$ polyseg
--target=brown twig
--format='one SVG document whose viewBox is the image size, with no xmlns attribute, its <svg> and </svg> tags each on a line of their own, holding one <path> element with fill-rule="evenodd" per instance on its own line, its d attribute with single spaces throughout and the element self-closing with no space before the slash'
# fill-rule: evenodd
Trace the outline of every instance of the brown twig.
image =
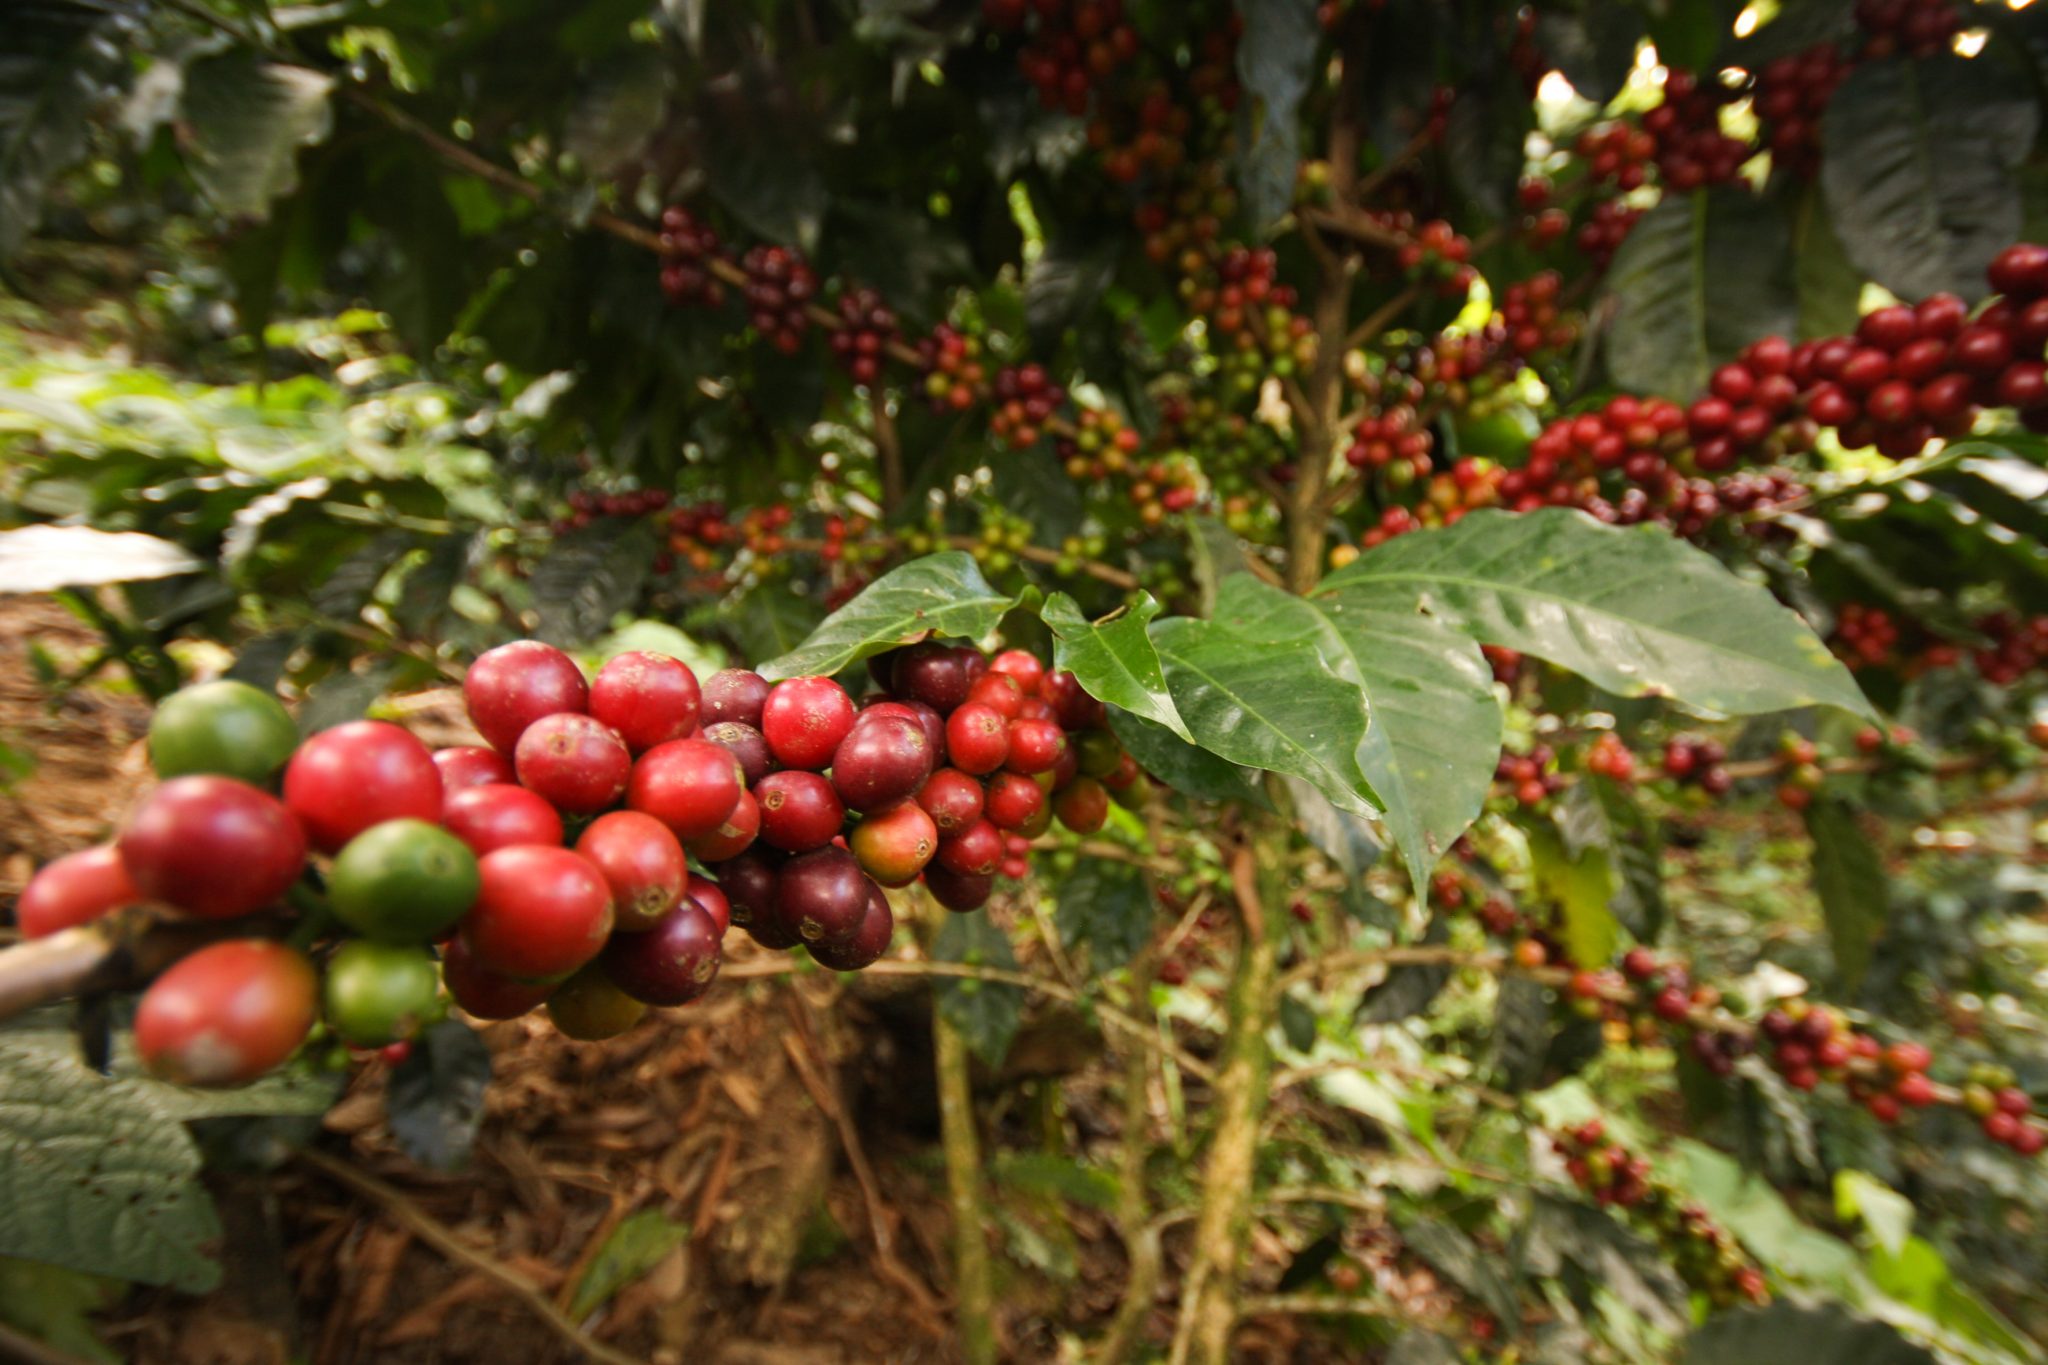
<svg viewBox="0 0 2048 1365">
<path fill-rule="evenodd" d="M 359 1195 L 372 1200 L 420 1239 L 450 1258 L 488 1278 L 520 1300 L 544 1324 L 571 1346 L 605 1365 L 645 1365 L 639 1358 L 623 1353 L 588 1335 L 524 1274 L 487 1253 L 470 1246 L 398 1189 L 345 1162 L 310 1147 L 298 1151 L 297 1158 Z"/>
</svg>

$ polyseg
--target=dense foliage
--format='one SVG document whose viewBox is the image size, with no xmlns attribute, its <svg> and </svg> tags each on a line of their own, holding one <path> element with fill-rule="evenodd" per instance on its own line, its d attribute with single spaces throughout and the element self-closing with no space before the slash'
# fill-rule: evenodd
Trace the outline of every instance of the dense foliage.
<svg viewBox="0 0 2048 1365">
<path fill-rule="evenodd" d="M 939 1086 L 965 1101 L 968 1051 L 998 1065 L 1029 1008 L 1066 1000 L 1130 1063 L 1118 1158 L 1058 1157 L 1112 1184 L 1130 1275 L 1118 1311 L 1049 1323 L 1093 1358 L 1226 1359 L 1247 1324 L 1301 1317 L 1336 1348 L 1397 1360 L 2038 1360 L 2044 1173 L 2038 754 L 2048 743 L 2048 262 L 2038 139 L 2048 48 L 2043 7 L 1928 0 L 1508 4 L 1477 0 L 760 0 L 739 4 L 31 0 L 0 68 L 0 257 L 17 292 L 0 361 L 0 591 L 55 591 L 106 636 L 94 658 L 44 661 L 53 689 L 96 685 L 110 667 L 158 701 L 155 787 L 112 846 L 52 866 L 15 909 L 24 937 L 82 946 L 84 967 L 9 995 L 42 943 L 0 952 L 0 1002 L 143 993 L 109 1081 L 81 1069 L 50 1010 L 0 1030 L 0 1084 L 34 1097 L 0 1134 L 11 1170 L 85 1172 L 64 1218 L 0 1211 L 0 1254 L 187 1289 L 211 1282 L 191 1118 L 319 1111 L 341 1071 L 390 1046 L 423 1160 L 461 1149 L 441 1114 L 467 1030 L 430 1024 L 448 997 L 478 1019 L 545 1007 L 571 1037 L 603 1037 L 702 994 L 726 944 L 743 977 L 869 966 L 932 977 Z M 1058 1273 L 995 1223 L 971 1105 L 944 1109 L 961 1352 L 1020 1350 L 991 1293 L 990 1226 L 1020 1273 Z M 134 1129 L 132 1180 L 162 1212 L 138 1231 L 67 1142 L 93 1105 Z M 387 698 L 455 681 L 489 747 L 427 754 Z M 148 983 L 166 931 L 137 899 L 231 930 Z M 239 981 L 264 997 L 253 1016 L 208 1009 Z M 248 690 L 178 690 L 220 670 Z M 1425 1266 L 1441 1294 L 1392 1292 Z"/>
</svg>

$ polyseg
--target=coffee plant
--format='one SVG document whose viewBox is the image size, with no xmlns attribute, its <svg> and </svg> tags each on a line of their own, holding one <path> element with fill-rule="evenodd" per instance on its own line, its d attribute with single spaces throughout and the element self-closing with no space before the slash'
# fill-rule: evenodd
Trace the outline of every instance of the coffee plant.
<svg viewBox="0 0 2048 1365">
<path fill-rule="evenodd" d="M 477 1127 L 478 1027 L 536 1012 L 572 1041 L 688 1026 L 710 997 L 802 989 L 852 1008 L 866 975 L 928 990 L 931 1075 L 952 1240 L 937 1277 L 945 1359 L 2037 1362 L 2048 1334 L 2042 752 L 2048 749 L 2048 8 L 2013 0 L 1234 0 L 771 0 L 580 6 L 27 0 L 0 65 L 0 593 L 51 593 L 104 641 L 85 659 L 32 654 L 53 699 L 131 687 L 153 705 L 147 760 L 120 820 L 18 886 L 0 990 L 0 1263 L 198 1292 L 221 1281 L 197 1134 L 258 1133 L 271 1163 L 338 1160 L 309 1118 L 386 1072 L 392 1131 L 421 1164 L 457 1163 Z M 994 1120 L 1006 1060 L 1031 1020 L 1071 1009 L 1120 1113 L 1050 1098 L 1028 1132 Z M 1042 1157 L 1107 1227 L 1121 1282 L 1084 1296 L 998 1178 L 1008 1155 Z M 586 1353 L 624 1359 L 596 1308 L 547 1323 Z M 0 1324 L 42 1325 L 0 1276 Z M 438 700 L 467 730 L 410 724 Z"/>
</svg>

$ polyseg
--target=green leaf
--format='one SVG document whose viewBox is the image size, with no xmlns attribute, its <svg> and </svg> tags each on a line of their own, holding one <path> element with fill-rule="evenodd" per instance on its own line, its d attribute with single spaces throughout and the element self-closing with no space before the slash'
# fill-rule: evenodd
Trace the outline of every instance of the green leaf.
<svg viewBox="0 0 2048 1365">
<path fill-rule="evenodd" d="M 465 1163 L 484 1114 L 484 1100 L 492 1072 L 491 1056 L 472 1028 L 456 1019 L 439 1022 L 416 1039 L 410 1054 L 391 1074 L 385 1103 L 393 1138 L 407 1155 L 425 1166 L 450 1170 Z"/>
<path fill-rule="evenodd" d="M 1893 60 L 1861 63 L 1831 97 L 1822 119 L 1821 185 L 1847 255 L 1866 275 L 1909 300 L 1947 289 L 1973 301 L 1986 295 L 1985 266 L 2020 234 L 2023 201 L 2016 172 L 2033 142 L 2040 114 L 2033 92 L 2020 74 L 1995 60 L 1969 60 L 1947 54 L 1919 61 Z"/>
<path fill-rule="evenodd" d="M 1149 940 L 1154 918 L 1151 895 L 1141 871 L 1128 864 L 1107 859 L 1082 857 L 1060 883 L 1055 922 L 1065 947 L 1088 946 L 1092 968 L 1098 973 L 1112 972 L 1127 963 Z"/>
<path fill-rule="evenodd" d="M 1674 1143 L 1663 1169 L 1668 1178 L 1726 1228 L 1769 1270 L 1837 1293 L 1850 1293 L 1858 1278 L 1857 1256 L 1849 1246 L 1803 1223 L 1773 1187 L 1727 1155 L 1687 1138 Z M 1776 1359 L 1768 1355 L 1756 1359 Z"/>
<path fill-rule="evenodd" d="M 600 1248 L 576 1286 L 568 1310 L 569 1317 L 579 1323 L 604 1306 L 623 1289 L 653 1270 L 674 1250 L 689 1241 L 691 1225 L 673 1220 L 658 1207 L 639 1210 L 622 1220 Z"/>
<path fill-rule="evenodd" d="M 172 577 L 203 569 L 203 562 L 175 543 L 137 532 L 106 532 L 82 526 L 33 525 L 0 532 L 0 594 L 49 592 L 66 587 L 83 587 Z"/>
<path fill-rule="evenodd" d="M 539 621 L 538 637 L 557 645 L 576 645 L 599 638 L 611 629 L 614 618 L 636 602 L 649 575 L 655 540 L 650 523 L 642 521 L 625 530 L 601 522 L 558 538 L 530 574 L 529 583 Z"/>
<path fill-rule="evenodd" d="M 1560 1257 L 1576 1264 L 1585 1275 L 1661 1331 L 1677 1334 L 1690 1323 L 1687 1288 L 1654 1245 L 1603 1210 L 1538 1191 L 1532 1212 L 1530 1271 L 1538 1276 L 1555 1277 L 1563 1268 Z"/>
<path fill-rule="evenodd" d="M 1298 778 L 1282 777 L 1296 827 L 1315 846 L 1337 864 L 1350 882 L 1357 886 L 1368 869 L 1378 864 L 1386 849 L 1371 820 L 1336 807 L 1320 791 Z"/>
<path fill-rule="evenodd" d="M 204 1250 L 221 1232 L 213 1205 L 197 1179 L 201 1157 L 181 1122 L 162 1111 L 145 1087 L 99 1075 L 83 1064 L 69 1035 L 56 1030 L 14 1028 L 0 1034 L 0 1253 L 122 1279 L 204 1292 L 219 1283 L 220 1269 Z"/>
<path fill-rule="evenodd" d="M 1311 0 L 1234 0 L 1245 29 L 1236 51 L 1237 74 L 1247 95 L 1240 119 L 1238 180 L 1248 215 L 1254 225 L 1264 229 L 1291 205 L 1301 154 L 1297 110 L 1307 89 L 1321 32 Z"/>
<path fill-rule="evenodd" d="M 1385 977 L 1363 993 L 1355 1015 L 1356 1021 L 1364 1023 L 1391 1023 L 1414 1017 L 1428 1009 L 1449 982 L 1453 973 L 1448 964 L 1400 964 L 1389 968 Z M 1449 925 L 1443 914 L 1434 914 L 1419 941 L 1424 946 L 1439 946 L 1449 943 Z"/>
<path fill-rule="evenodd" d="M 102 1342 L 93 1329 L 91 1314 L 111 1308 L 124 1296 L 126 1286 L 114 1280 L 40 1262 L 0 1256 L 0 1321 L 65 1354 L 67 1358 L 119 1365 L 123 1357 Z"/>
<path fill-rule="evenodd" d="M 813 251 L 830 197 L 817 160 L 819 128 L 835 120 L 796 95 L 758 65 L 749 65 L 736 78 L 708 84 L 698 106 L 704 133 L 698 140 L 708 189 L 751 230 L 773 242 Z"/>
<path fill-rule="evenodd" d="M 1496 1256 L 1481 1249 L 1471 1238 L 1448 1222 L 1437 1220 L 1407 1224 L 1398 1230 L 1413 1251 L 1436 1270 L 1478 1300 L 1501 1322 L 1517 1321 L 1519 1306 L 1512 1289 L 1496 1268 Z"/>
<path fill-rule="evenodd" d="M 126 85 L 132 73 L 129 47 L 147 12 L 145 5 L 94 0 L 19 0 L 7 8 L 5 51 L 0 51 L 0 262 L 12 257 L 40 221 L 46 194 L 59 177 L 86 155 L 93 136 L 92 112 Z"/>
<path fill-rule="evenodd" d="M 1576 510 L 1546 509 L 1524 515 L 1482 510 L 1448 527 L 1393 538 L 1326 580 L 1318 593 L 1351 595 L 1370 586 L 1387 603 L 1414 602 L 1461 625 L 1482 641 L 1544 658 L 1620 695 L 1662 695 L 1708 713 L 1753 714 L 1821 703 L 1867 717 L 1874 715 L 1849 673 L 1795 613 L 1777 603 L 1764 588 L 1736 578 L 1711 557 L 1654 527 L 1619 528 L 1601 525 Z"/>
<path fill-rule="evenodd" d="M 1581 14 L 1547 10 L 1537 15 L 1536 41 L 1548 61 L 1554 63 L 1578 94 L 1596 104 L 1605 104 L 1620 92 L 1634 63 L 1638 46 L 1644 35 L 1644 17 L 1636 7 L 1593 2 Z M 1666 54 L 1660 43 L 1658 55 L 1668 61 L 1678 60 Z"/>
<path fill-rule="evenodd" d="M 370 663 L 359 672 L 347 666 L 341 666 L 310 688 L 304 705 L 299 708 L 296 718 L 302 735 L 310 736 L 326 729 L 362 718 L 367 711 L 386 691 L 397 671 L 396 661 L 383 658 Z"/>
<path fill-rule="evenodd" d="M 1798 338 L 1811 339 L 1851 334 L 1858 323 L 1864 278 L 1848 257 L 1830 217 L 1826 200 L 1815 185 L 1803 187 L 1794 205 L 1792 227 L 1798 314 Z"/>
<path fill-rule="evenodd" d="M 1790 333 L 1798 321 L 1789 223 L 1777 205 L 1740 186 L 1723 186 L 1664 199 L 1640 219 L 1616 254 L 1603 288 L 1616 310 L 1605 335 L 1607 365 L 1620 388 L 1686 401 L 1706 389 L 1713 369 L 1759 336 Z"/>
<path fill-rule="evenodd" d="M 297 187 L 296 157 L 300 148 L 326 140 L 331 128 L 331 78 L 307 68 L 269 61 L 244 48 L 196 62 L 185 73 L 181 108 L 188 167 L 201 188 L 224 214 L 263 219 L 272 201 Z"/>
<path fill-rule="evenodd" d="M 1619 924 L 1610 906 L 1617 884 L 1607 849 L 1597 845 L 1581 847 L 1575 855 L 1567 850 L 1564 840 L 1554 828 L 1539 826 L 1529 832 L 1529 846 L 1538 893 L 1561 907 L 1565 946 L 1574 964 L 1595 969 L 1611 961 L 1619 942 Z"/>
<path fill-rule="evenodd" d="M 1002 1061 L 1020 1025 L 1024 1000 L 1023 988 L 1008 983 L 936 976 L 934 983 L 937 1005 L 944 1018 L 960 1032 L 974 1053 L 991 1066 Z M 932 959 L 1015 971 L 1018 964 L 1008 937 L 982 912 L 950 915 L 931 945 Z"/>
<path fill-rule="evenodd" d="M 832 675 L 864 659 L 930 635 L 978 638 L 988 633 L 1020 599 L 990 587 L 971 555 L 963 551 L 949 551 L 913 560 L 885 574 L 828 617 L 796 649 L 755 666 L 769 680 L 811 675 Z"/>
<path fill-rule="evenodd" d="M 1809 1307 L 1783 1300 L 1768 1307 L 1726 1312 L 1708 1320 L 1688 1340 L 1680 1365 L 1762 1365 L 1766 1362 L 1796 1362 L 1800 1365 L 1936 1365 L 1935 1355 L 1909 1342 L 1893 1328 L 1880 1322 L 1855 1318 L 1837 1304 Z"/>
<path fill-rule="evenodd" d="M 1658 823 L 1647 814 L 1632 788 L 1593 773 L 1583 773 L 1558 805 L 1557 824 L 1567 855 L 1575 859 L 1588 849 L 1601 850 L 1613 872 L 1613 894 L 1609 903 L 1616 917 L 1640 940 L 1654 940 L 1666 918 Z"/>
<path fill-rule="evenodd" d="M 812 597 L 791 592 L 785 583 L 771 582 L 761 584 L 743 594 L 726 598 L 717 604 L 713 617 L 722 624 L 740 650 L 742 659 L 766 659 L 795 649 L 824 619 L 823 607 Z"/>
<path fill-rule="evenodd" d="M 1162 667 L 1146 628 L 1161 610 L 1152 595 L 1141 591 L 1131 605 L 1095 622 L 1088 621 L 1073 598 L 1064 592 L 1054 592 L 1047 600 L 1040 615 L 1054 636 L 1054 667 L 1072 672 L 1085 691 L 1091 696 L 1167 727 L 1183 740 L 1193 741 L 1167 693 Z"/>
<path fill-rule="evenodd" d="M 662 121 L 669 90 L 669 65 L 655 47 L 635 43 L 604 60 L 594 71 L 571 108 L 563 138 L 563 149 L 577 157 L 587 175 L 602 177 L 638 155 Z"/>
<path fill-rule="evenodd" d="M 1300 600 L 1247 574 L 1226 579 L 1219 590 L 1217 616 L 1207 622 L 1178 616 L 1154 622 L 1152 629 L 1176 708 L 1202 747 L 1235 764 L 1302 777 L 1342 809 L 1361 814 L 1376 813 L 1377 805 L 1357 761 L 1366 737 L 1365 698 L 1359 686 L 1330 673 L 1319 639 L 1329 633 L 1323 619 Z"/>
<path fill-rule="evenodd" d="M 1869 968 L 1877 938 L 1883 933 L 1888 916 L 1889 884 L 1878 851 L 1856 822 L 1853 809 L 1841 801 L 1825 798 L 1812 802 L 1804 816 L 1814 846 L 1813 863 L 1814 886 L 1827 923 L 1837 972 L 1846 988 L 1855 989 Z"/>
<path fill-rule="evenodd" d="M 1915 1214 L 1911 1201 L 1875 1177 L 1858 1170 L 1846 1169 L 1836 1173 L 1834 1187 L 1837 1215 L 1845 1224 L 1861 1219 L 1870 1230 L 1878 1245 L 1891 1255 L 1898 1255 L 1910 1236 Z"/>
<path fill-rule="evenodd" d="M 1199 799 L 1244 802 L 1264 808 L 1269 803 L 1252 772 L 1184 741 L 1161 725 L 1112 705 L 1108 707 L 1109 728 L 1144 770 L 1177 792 Z"/>
</svg>

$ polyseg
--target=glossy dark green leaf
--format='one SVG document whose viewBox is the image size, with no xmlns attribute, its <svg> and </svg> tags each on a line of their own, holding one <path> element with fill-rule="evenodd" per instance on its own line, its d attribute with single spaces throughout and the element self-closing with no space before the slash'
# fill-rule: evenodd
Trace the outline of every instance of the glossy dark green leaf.
<svg viewBox="0 0 2048 1365">
<path fill-rule="evenodd" d="M 1239 575 L 1221 584 L 1216 617 L 1205 621 L 1179 617 L 1156 620 L 1152 629 L 1176 708 L 1202 747 L 1235 764 L 1302 777 L 1342 808 L 1364 815 L 1378 808 L 1357 760 L 1366 732 L 1365 700 L 1359 685 L 1336 676 L 1326 667 L 1320 638 L 1328 633 L 1321 617 L 1296 598 L 1249 575 Z"/>
<path fill-rule="evenodd" d="M 1355 885 L 1384 856 L 1385 844 L 1371 819 L 1337 808 L 1320 791 L 1297 777 L 1282 777 L 1294 823 L 1310 843 L 1330 858 Z"/>
<path fill-rule="evenodd" d="M 1413 1251 L 1453 1283 L 1459 1286 L 1485 1307 L 1500 1321 L 1513 1321 L 1520 1310 L 1515 1295 L 1499 1267 L 1500 1257 L 1481 1248 L 1474 1240 L 1447 1221 L 1433 1220 L 1405 1225 L 1399 1231 Z"/>
<path fill-rule="evenodd" d="M 1234 0 L 1245 29 L 1236 52 L 1237 73 L 1247 95 L 1241 111 L 1239 185 L 1251 220 L 1262 228 L 1280 216 L 1292 202 L 1301 154 L 1296 111 L 1308 86 L 1321 33 L 1312 0 Z"/>
<path fill-rule="evenodd" d="M 1683 402 L 1706 389 L 1712 370 L 1759 336 L 1790 333 L 1797 324 L 1797 298 L 1789 221 L 1777 204 L 1739 186 L 1724 186 L 1666 198 L 1642 217 L 1615 256 L 1603 288 L 1615 311 L 1603 341 L 1608 368 L 1619 386 L 1637 393 L 1662 395 Z"/>
<path fill-rule="evenodd" d="M 934 977 L 933 986 L 941 1013 L 961 1034 L 972 1051 L 990 1066 L 1002 1063 L 1021 1021 L 1025 993 L 1019 986 L 975 979 Z M 1018 964 L 1008 938 L 983 911 L 950 915 L 931 945 L 932 960 L 1014 970 Z"/>
<path fill-rule="evenodd" d="M 1842 44 L 1858 35 L 1854 0 L 1782 0 L 1773 14 L 1765 10 L 1765 18 L 1748 37 L 1742 39 L 1737 54 L 1746 68 L 1755 70 L 1774 58 L 1799 55 L 1820 44 Z"/>
<path fill-rule="evenodd" d="M 1813 883 L 1827 923 L 1837 971 L 1845 986 L 1854 989 L 1868 970 L 1875 948 L 1888 920 L 1889 885 L 1878 851 L 1857 823 L 1852 808 L 1823 797 L 1809 807 L 1804 818 L 1813 843 Z"/>
<path fill-rule="evenodd" d="M 1834 94 L 1822 119 L 1823 149 L 1821 182 L 1835 226 L 1850 259 L 1875 281 L 1909 300 L 1947 289 L 1973 301 L 1986 295 L 1985 266 L 2021 231 L 2022 199 L 2016 171 L 2032 144 L 2039 119 L 2038 102 L 2024 77 L 2000 62 L 1945 55 L 1923 60 L 1894 59 L 1860 64 Z"/>
<path fill-rule="evenodd" d="M 409 1056 L 392 1071 L 385 1101 L 393 1138 L 401 1149 L 416 1162 L 439 1169 L 451 1169 L 465 1164 L 483 1117 L 485 1096 L 492 1073 L 491 1055 L 473 1029 L 459 1020 L 448 1019 L 434 1026 L 416 1039 Z"/>
<path fill-rule="evenodd" d="M 605 59 L 591 74 L 568 117 L 563 140 L 564 150 L 578 157 L 586 174 L 602 176 L 636 156 L 661 125 L 670 87 L 670 66 L 656 48 L 636 43 Z"/>
<path fill-rule="evenodd" d="M 1064 945 L 1070 949 L 1086 945 L 1091 966 L 1098 974 L 1114 971 L 1129 961 L 1148 942 L 1156 918 L 1151 895 L 1141 870 L 1129 864 L 1101 858 L 1083 857 L 1060 881 L 1055 922 Z"/>
<path fill-rule="evenodd" d="M 539 621 L 538 637 L 558 646 L 580 645 L 595 640 L 611 630 L 615 617 L 635 602 L 649 575 L 655 545 L 651 524 L 643 520 L 624 528 L 600 522 L 557 538 L 528 577 Z"/>
<path fill-rule="evenodd" d="M 1095 622 L 1089 621 L 1069 594 L 1055 591 L 1047 600 L 1040 615 L 1054 636 L 1054 667 L 1072 672 L 1089 695 L 1167 727 L 1184 740 L 1192 740 L 1167 691 L 1163 670 L 1146 628 L 1161 609 L 1150 594 L 1141 591 L 1129 606 Z"/>
<path fill-rule="evenodd" d="M 1766 1308 L 1729 1311 L 1708 1320 L 1687 1341 L 1680 1365 L 1761 1365 L 1765 1362 L 1796 1362 L 1800 1365 L 1937 1365 L 1935 1355 L 1908 1341 L 1888 1324 L 1855 1317 L 1838 1305 L 1807 1306 L 1782 1300 Z"/>
<path fill-rule="evenodd" d="M 1181 739 L 1164 727 L 1112 705 L 1108 708 L 1109 728 L 1143 769 L 1171 789 L 1196 799 L 1245 802 L 1263 807 L 1268 804 L 1255 773 Z"/>
<path fill-rule="evenodd" d="M 1605 1210 L 1539 1193 L 1532 1212 L 1530 1268 L 1537 1276 L 1554 1277 L 1564 1269 L 1561 1261 L 1571 1261 L 1581 1272 L 1660 1330 L 1669 1333 L 1681 1332 L 1690 1322 L 1687 1287 L 1666 1263 L 1656 1247 Z"/>
<path fill-rule="evenodd" d="M 1019 598 L 990 586 L 972 557 L 964 551 L 949 551 L 913 560 L 885 574 L 828 617 L 795 650 L 755 665 L 770 680 L 805 675 L 830 675 L 871 656 L 931 635 L 977 638 L 992 630 Z"/>
<path fill-rule="evenodd" d="M 264 218 L 273 200 L 292 192 L 298 184 L 297 158 L 301 148 L 323 141 L 330 131 L 332 78 L 308 68 L 265 60 L 247 49 L 235 49 L 193 64 L 186 72 L 181 106 L 187 163 L 195 180 L 219 209 L 230 216 Z"/>
<path fill-rule="evenodd" d="M 1594 2 L 1576 11 L 1545 10 L 1537 16 L 1537 42 L 1546 59 L 1554 63 L 1579 95 L 1596 104 L 1605 104 L 1620 91 L 1635 61 L 1637 48 L 1644 35 L 1644 17 L 1636 7 Z"/>
<path fill-rule="evenodd" d="M 1826 199 L 1815 186 L 1805 185 L 1792 206 L 1792 247 L 1794 255 L 1798 318 L 1797 335 L 1804 339 L 1852 334 L 1859 320 L 1863 276 L 1849 259 L 1829 215 Z"/>
<path fill-rule="evenodd" d="M 1419 532 L 1389 540 L 1325 581 L 1319 594 L 1354 595 L 1369 588 L 1390 604 L 1405 599 L 1462 625 L 1480 640 L 1544 658 L 1622 696 L 1661 695 L 1709 713 L 1752 714 L 1823 703 L 1866 716 L 1872 713 L 1849 673 L 1798 616 L 1776 602 L 1764 588 L 1736 577 L 1711 557 L 1655 527 L 1607 527 L 1576 511 L 1549 509 L 1523 515 L 1485 510 L 1442 529 Z"/>
</svg>

